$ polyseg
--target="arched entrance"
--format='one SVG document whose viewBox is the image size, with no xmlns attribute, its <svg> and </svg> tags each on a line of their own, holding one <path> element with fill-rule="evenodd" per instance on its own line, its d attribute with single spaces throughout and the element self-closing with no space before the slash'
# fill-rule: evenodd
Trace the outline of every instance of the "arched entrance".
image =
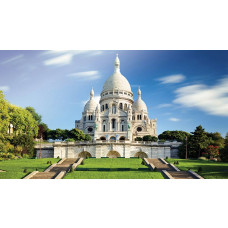
<svg viewBox="0 0 228 228">
<path fill-rule="evenodd" d="M 105 141 L 106 141 L 106 139 L 103 135 L 101 138 L 100 136 L 100 140 Z"/>
<path fill-rule="evenodd" d="M 121 136 L 119 140 L 122 141 L 124 141 L 126 138 L 123 136 Z"/>
<path fill-rule="evenodd" d="M 80 158 L 85 158 L 92 157 L 90 153 L 86 151 L 84 151 L 78 154 L 79 159 Z"/>
<path fill-rule="evenodd" d="M 107 157 L 112 158 L 114 158 L 121 157 L 119 153 L 116 151 L 109 151 L 107 155 Z"/>
<path fill-rule="evenodd" d="M 116 141 L 116 137 L 112 136 L 111 138 L 110 136 L 110 141 Z"/>
<path fill-rule="evenodd" d="M 138 152 L 136 153 L 135 153 L 134 157 L 143 158 L 148 158 L 148 155 L 144 152 Z"/>
</svg>

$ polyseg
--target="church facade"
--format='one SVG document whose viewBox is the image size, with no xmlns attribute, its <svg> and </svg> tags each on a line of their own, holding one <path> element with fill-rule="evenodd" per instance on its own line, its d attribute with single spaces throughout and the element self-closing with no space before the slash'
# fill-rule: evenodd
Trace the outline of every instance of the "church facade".
<svg viewBox="0 0 228 228">
<path fill-rule="evenodd" d="M 94 98 L 94 92 L 92 88 L 89 101 L 85 104 L 81 119 L 75 121 L 75 127 L 81 130 L 86 134 L 90 134 L 93 140 L 90 142 L 55 142 L 51 145 L 36 146 L 37 157 L 73 158 L 86 157 L 94 157 L 98 158 L 107 157 L 126 157 L 124 158 L 138 157 L 159 158 L 174 157 L 178 157 L 178 148 L 181 143 L 177 142 L 147 142 L 135 141 L 135 137 L 142 137 L 146 135 L 157 136 L 157 119 L 150 119 L 146 104 L 145 103 L 142 98 L 142 93 L 139 88 L 137 92 L 137 99 L 133 100 L 133 95 L 129 81 L 120 73 L 120 61 L 117 55 L 115 60 L 114 69 L 114 73 L 108 78 L 104 84 L 103 89 L 100 95 L 100 100 L 98 104 Z"/>
<path fill-rule="evenodd" d="M 157 136 L 157 119 L 149 119 L 149 116 L 146 104 L 142 99 L 141 89 L 138 89 L 137 95 L 137 99 L 134 101 L 131 87 L 127 79 L 120 73 L 120 61 L 117 54 L 115 61 L 114 68 L 114 73 L 108 78 L 104 84 L 103 89 L 100 95 L 100 99 L 99 104 L 95 101 L 93 88 L 91 91 L 89 101 L 85 105 L 81 120 L 75 120 L 75 127 L 81 130 L 86 134 L 90 134 L 94 140 L 111 141 L 122 141 L 126 140 L 131 142 L 137 137 L 141 137 L 148 135 Z"/>
</svg>

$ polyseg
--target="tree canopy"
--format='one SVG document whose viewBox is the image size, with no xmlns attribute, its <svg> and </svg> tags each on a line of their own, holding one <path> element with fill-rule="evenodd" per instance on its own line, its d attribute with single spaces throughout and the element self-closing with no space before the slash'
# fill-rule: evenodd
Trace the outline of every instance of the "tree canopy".
<svg viewBox="0 0 228 228">
<path fill-rule="evenodd" d="M 161 134 L 158 136 L 159 140 L 172 141 L 177 140 L 175 141 L 181 142 L 185 141 L 187 136 L 188 138 L 190 135 L 190 133 L 183 131 L 179 131 L 175 130 L 177 131 L 165 131 Z"/>
</svg>

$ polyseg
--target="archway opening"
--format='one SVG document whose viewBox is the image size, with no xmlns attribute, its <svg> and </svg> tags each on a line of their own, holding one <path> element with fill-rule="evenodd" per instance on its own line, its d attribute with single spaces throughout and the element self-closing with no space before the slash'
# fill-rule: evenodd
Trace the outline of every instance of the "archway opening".
<svg viewBox="0 0 228 228">
<path fill-rule="evenodd" d="M 84 151 L 78 154 L 79 159 L 80 158 L 88 158 L 93 156 L 89 153 L 90 152 L 85 151 Z"/>
<path fill-rule="evenodd" d="M 109 154 L 108 152 L 107 157 L 112 158 L 114 158 L 121 157 L 119 153 L 116 151 L 109 151 Z"/>
<path fill-rule="evenodd" d="M 105 141 L 106 141 L 106 139 L 103 135 L 101 138 L 100 136 L 100 140 Z"/>
<path fill-rule="evenodd" d="M 135 153 L 134 157 L 143 158 L 148 158 L 148 155 L 144 152 L 138 152 L 136 153 Z"/>
<path fill-rule="evenodd" d="M 122 141 L 124 141 L 126 138 L 123 136 L 121 136 L 119 140 Z"/>
<path fill-rule="evenodd" d="M 111 138 L 110 136 L 110 141 L 116 141 L 116 137 L 112 136 Z"/>
</svg>

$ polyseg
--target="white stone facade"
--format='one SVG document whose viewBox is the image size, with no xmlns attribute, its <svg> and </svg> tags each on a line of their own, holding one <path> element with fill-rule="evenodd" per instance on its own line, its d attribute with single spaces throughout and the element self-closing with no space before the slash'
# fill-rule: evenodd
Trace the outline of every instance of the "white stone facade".
<svg viewBox="0 0 228 228">
<path fill-rule="evenodd" d="M 145 135 L 157 136 L 157 119 L 150 120 L 148 114 L 147 107 L 141 97 L 141 91 L 139 88 L 137 94 L 137 98 L 134 102 L 130 84 L 128 81 L 120 72 L 120 62 L 117 55 L 115 62 L 115 69 L 113 74 L 106 81 L 103 87 L 99 104 L 98 105 L 94 99 L 94 93 L 93 88 L 90 93 L 90 99 L 85 105 L 81 120 L 75 120 L 75 127 L 81 130 L 86 134 L 90 134 L 94 140 L 110 141 L 128 140 L 129 142 L 134 141 L 135 137 L 142 137 Z"/>
<path fill-rule="evenodd" d="M 153 158 L 177 157 L 178 148 L 181 143 L 179 142 L 166 142 L 162 143 L 156 142 L 112 142 L 105 142 L 100 140 L 96 140 L 96 142 L 56 142 L 51 146 L 42 146 L 41 152 L 40 154 L 40 149 L 37 145 L 37 154 L 38 159 L 41 155 L 42 158 L 46 157 L 73 158 L 84 157 L 83 153 L 87 152 L 89 156 L 99 158 L 106 157 L 110 157 L 110 152 L 116 151 L 117 157 L 123 157 L 127 158 L 136 157 L 140 154 L 144 157 Z"/>
</svg>

